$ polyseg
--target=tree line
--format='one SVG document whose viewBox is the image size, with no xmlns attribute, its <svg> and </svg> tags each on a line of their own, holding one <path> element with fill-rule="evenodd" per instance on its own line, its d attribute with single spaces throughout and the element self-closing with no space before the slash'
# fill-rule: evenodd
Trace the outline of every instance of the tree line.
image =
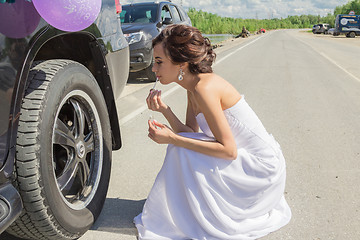
<svg viewBox="0 0 360 240">
<path fill-rule="evenodd" d="M 344 5 L 336 7 L 334 11 L 334 14 L 335 16 L 339 14 L 347 14 L 351 11 L 353 11 L 356 13 L 354 14 L 360 15 L 360 0 L 353 0 Z"/>
<path fill-rule="evenodd" d="M 290 16 L 286 18 L 262 19 L 248 19 L 224 17 L 219 16 L 219 15 L 201 11 L 194 8 L 189 8 L 188 14 L 192 22 L 193 26 L 197 27 L 200 31 L 206 34 L 239 34 L 242 30 L 243 25 L 251 32 L 258 31 L 261 27 L 268 30 L 275 29 L 288 29 L 311 28 L 314 24 L 323 23 L 328 23 L 332 28 L 334 26 L 336 15 L 341 14 L 347 14 L 353 10 L 356 14 L 360 14 L 360 0 L 353 0 L 344 5 L 336 7 L 333 14 L 329 14 L 323 17 L 319 15 L 312 15 Z"/>
</svg>

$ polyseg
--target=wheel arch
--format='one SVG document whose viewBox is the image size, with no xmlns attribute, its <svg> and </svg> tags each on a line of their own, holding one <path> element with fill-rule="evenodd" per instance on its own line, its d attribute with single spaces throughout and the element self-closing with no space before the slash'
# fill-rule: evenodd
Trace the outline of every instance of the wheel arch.
<svg viewBox="0 0 360 240">
<path fill-rule="evenodd" d="M 51 38 L 42 45 L 37 52 L 33 60 L 36 61 L 40 60 L 61 59 L 69 59 L 80 63 L 83 65 L 92 73 L 99 85 L 103 94 L 107 107 L 111 125 L 112 137 L 112 147 L 114 151 L 121 147 L 121 140 L 119 123 L 113 90 L 113 88 L 108 71 L 108 66 L 105 57 L 106 51 L 105 46 L 101 43 L 92 35 L 85 33 L 68 33 Z"/>
</svg>

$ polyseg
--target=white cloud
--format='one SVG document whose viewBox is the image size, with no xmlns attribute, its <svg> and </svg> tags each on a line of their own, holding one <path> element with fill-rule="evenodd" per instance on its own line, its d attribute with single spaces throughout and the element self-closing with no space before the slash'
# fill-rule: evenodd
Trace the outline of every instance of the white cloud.
<svg viewBox="0 0 360 240">
<path fill-rule="evenodd" d="M 292 15 L 306 15 L 310 14 L 315 15 L 325 16 L 329 13 L 333 13 L 335 7 L 346 4 L 349 0 L 197 0 L 199 1 L 191 0 L 171 0 L 176 3 L 181 5 L 187 10 L 190 8 L 195 8 L 196 10 L 200 10 L 216 14 L 223 17 L 244 18 L 257 18 L 261 19 L 272 18 L 285 18 Z M 121 0 L 122 5 L 132 2 L 147 2 L 150 0 Z"/>
</svg>

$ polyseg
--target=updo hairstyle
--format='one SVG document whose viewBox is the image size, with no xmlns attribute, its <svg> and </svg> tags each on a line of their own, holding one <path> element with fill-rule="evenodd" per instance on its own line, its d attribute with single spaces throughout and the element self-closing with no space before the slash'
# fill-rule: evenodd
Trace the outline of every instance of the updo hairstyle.
<svg viewBox="0 0 360 240">
<path fill-rule="evenodd" d="M 174 24 L 167 27 L 153 40 L 152 45 L 153 47 L 158 44 L 162 43 L 166 54 L 174 64 L 189 63 L 189 71 L 194 74 L 203 73 L 213 73 L 212 64 L 216 57 L 216 55 L 212 48 L 210 41 L 207 37 L 203 37 L 201 33 L 197 28 L 190 26 L 179 24 Z"/>
</svg>

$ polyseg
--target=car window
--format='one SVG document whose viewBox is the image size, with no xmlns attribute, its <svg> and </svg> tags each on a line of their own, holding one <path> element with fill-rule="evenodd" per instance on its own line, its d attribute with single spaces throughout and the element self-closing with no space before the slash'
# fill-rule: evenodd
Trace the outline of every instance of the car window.
<svg viewBox="0 0 360 240">
<path fill-rule="evenodd" d="M 164 6 L 162 9 L 161 14 L 161 18 L 163 22 L 165 18 L 171 18 L 170 12 L 167 6 Z"/>
<path fill-rule="evenodd" d="M 170 5 L 170 7 L 173 17 L 173 21 L 174 23 L 181 22 L 181 19 L 179 13 L 177 9 L 174 5 Z"/>
<path fill-rule="evenodd" d="M 155 23 L 157 16 L 157 6 L 155 5 L 134 6 L 124 6 L 123 4 L 122 8 L 122 12 L 120 14 L 121 23 Z"/>
</svg>

